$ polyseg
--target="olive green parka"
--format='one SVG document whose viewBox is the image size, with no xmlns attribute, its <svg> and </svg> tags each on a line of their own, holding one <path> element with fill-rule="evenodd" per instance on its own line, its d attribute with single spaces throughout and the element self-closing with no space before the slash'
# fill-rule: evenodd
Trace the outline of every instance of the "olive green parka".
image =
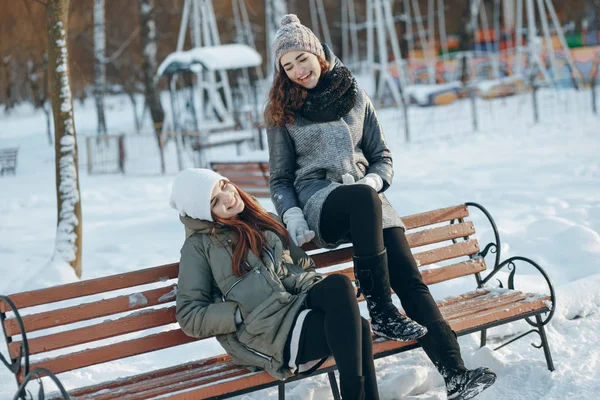
<svg viewBox="0 0 600 400">
<path fill-rule="evenodd" d="M 236 364 L 251 367 L 259 367 L 278 379 L 285 379 L 293 375 L 288 367 L 283 365 L 284 347 L 297 315 L 302 308 L 308 291 L 314 284 L 323 279 L 323 275 L 314 272 L 314 263 L 303 250 L 293 244 L 288 248 L 284 241 L 273 231 L 263 231 L 266 242 L 259 258 L 250 251 L 246 260 L 249 270 L 243 277 L 235 276 L 232 269 L 232 258 L 237 239 L 235 231 L 220 224 L 186 217 L 180 217 L 186 228 L 186 240 L 181 250 L 176 307 L 176 315 L 181 328 L 187 335 L 198 338 L 215 336 Z M 244 321 L 236 325 L 235 315 L 238 308 Z"/>
</svg>

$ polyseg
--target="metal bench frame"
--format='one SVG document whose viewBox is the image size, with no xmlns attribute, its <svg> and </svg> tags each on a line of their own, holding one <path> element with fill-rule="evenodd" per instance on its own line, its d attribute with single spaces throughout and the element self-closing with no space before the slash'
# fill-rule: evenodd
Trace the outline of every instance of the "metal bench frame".
<svg viewBox="0 0 600 400">
<path fill-rule="evenodd" d="M 485 346 L 487 338 L 487 329 L 523 319 L 534 328 L 509 340 L 493 350 L 497 350 L 533 333 L 538 334 L 542 344 L 532 344 L 534 348 L 543 349 L 548 369 L 553 372 L 554 366 L 546 333 L 544 328 L 553 317 L 556 303 L 556 296 L 554 287 L 547 273 L 535 262 L 525 257 L 515 256 L 501 262 L 500 241 L 499 233 L 495 223 L 489 212 L 482 206 L 476 203 L 464 203 L 467 208 L 472 207 L 482 212 L 490 223 L 494 234 L 494 241 L 489 243 L 482 250 L 470 257 L 473 260 L 484 258 L 490 253 L 495 254 L 493 270 L 483 278 L 479 272 L 474 274 L 479 289 L 496 277 L 497 273 L 506 268 L 510 271 L 506 283 L 496 278 L 502 287 L 514 289 L 514 278 L 517 271 L 517 262 L 528 264 L 533 267 L 540 273 L 547 284 L 550 294 L 550 303 L 546 308 L 524 313 L 499 321 L 494 321 L 457 332 L 459 336 L 477 332 L 481 332 L 481 347 Z M 16 306 L 8 296 L 0 296 L 0 303 L 5 302 L 9 307 L 18 323 L 22 340 L 18 357 L 9 361 L 0 353 L 0 359 L 15 376 L 19 387 L 14 399 L 26 399 L 26 393 L 25 388 L 28 382 L 43 375 L 50 377 L 58 387 L 63 398 L 70 399 L 69 395 L 60 381 L 52 372 L 44 368 L 36 368 L 30 372 L 29 349 L 27 337 L 22 319 Z M 285 384 L 306 378 L 306 376 L 299 376 L 284 381 L 272 381 L 247 387 L 233 392 L 220 395 L 210 398 L 217 399 L 222 399 L 257 391 L 266 388 L 278 386 L 279 400 L 285 399 Z M 340 394 L 334 373 L 336 366 L 330 361 L 312 375 L 327 373 L 334 398 L 340 400 Z M 374 354 L 376 359 L 399 353 L 420 347 L 416 341 L 397 348 L 381 351 Z M 0 324 L 2 325 L 7 346 L 12 342 L 12 338 L 6 335 L 4 322 L 7 317 L 5 312 L 0 312 Z M 449 221 L 451 224 L 464 222 L 462 218 Z M 39 385 L 42 395 L 38 398 L 43 398 L 43 385 Z M 453 243 L 458 243 L 460 239 L 452 239 Z M 26 377 L 20 381 L 19 376 Z M 541 314 L 547 314 L 544 319 Z M 186 398 L 176 396 L 173 398 Z M 467 240 L 468 236 L 462 239 Z"/>
</svg>

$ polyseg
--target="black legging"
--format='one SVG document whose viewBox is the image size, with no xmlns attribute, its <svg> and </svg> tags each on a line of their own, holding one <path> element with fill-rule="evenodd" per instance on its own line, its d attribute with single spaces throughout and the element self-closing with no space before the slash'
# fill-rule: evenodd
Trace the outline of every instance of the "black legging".
<svg viewBox="0 0 600 400">
<path fill-rule="evenodd" d="M 365 400 L 379 400 L 373 356 L 371 332 L 368 321 L 361 317 L 352 282 L 345 275 L 333 274 L 313 286 L 308 293 L 306 305 L 311 311 L 304 321 L 302 338 L 296 360 L 297 365 L 327 357 L 333 354 L 340 376 L 340 382 L 343 386 L 346 380 L 351 380 L 356 377 L 365 376 Z"/>
<path fill-rule="evenodd" d="M 352 242 L 355 255 L 360 256 L 367 256 L 380 253 L 385 247 L 387 250 L 390 285 L 398 296 L 407 315 L 412 319 L 422 325 L 427 326 L 443 318 L 427 286 L 423 283 L 422 278 L 409 246 L 402 228 L 382 229 L 382 216 L 381 201 L 376 191 L 367 185 L 359 184 L 341 186 L 332 191 L 326 199 L 321 213 L 320 228 L 322 238 L 328 242 L 336 242 L 343 238 L 347 238 Z"/>
</svg>

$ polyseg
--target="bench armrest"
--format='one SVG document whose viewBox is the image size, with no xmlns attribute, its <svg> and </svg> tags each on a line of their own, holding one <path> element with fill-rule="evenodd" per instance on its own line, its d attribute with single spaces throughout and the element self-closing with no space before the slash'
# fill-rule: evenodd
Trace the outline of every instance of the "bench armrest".
<svg viewBox="0 0 600 400">
<path fill-rule="evenodd" d="M 490 213 L 484 207 L 477 203 L 465 203 L 467 207 L 473 207 L 479 209 L 487 218 L 493 230 L 495 240 L 485 246 L 483 250 L 478 253 L 476 257 L 485 258 L 489 252 L 496 254 L 492 271 L 485 277 L 477 276 L 478 287 L 481 288 L 493 278 L 499 272 L 506 267 L 510 272 L 506 282 L 509 289 L 514 290 L 514 280 L 517 269 L 516 261 L 528 264 L 537 270 L 545 280 L 549 290 L 551 303 L 548 307 L 550 311 L 546 317 L 539 323 L 528 318 L 525 320 L 531 325 L 537 327 L 546 325 L 552 318 L 554 314 L 556 306 L 556 295 L 554 286 L 548 274 L 542 267 L 532 260 L 528 258 L 520 256 L 515 256 L 507 259 L 501 262 L 501 246 L 499 234 L 497 227 Z M 504 287 L 503 282 L 496 278 L 500 282 L 500 287 Z"/>
<path fill-rule="evenodd" d="M 64 400 L 71 400 L 70 396 L 65 388 L 62 383 L 56 375 L 46 368 L 38 367 L 33 370 L 24 378 L 23 383 L 19 387 L 14 398 L 14 399 L 21 398 L 25 398 L 25 389 L 27 385 L 32 379 L 36 378 L 39 384 L 38 399 L 45 399 L 43 381 L 39 378 L 46 376 L 51 379 L 59 390 Z"/>
</svg>

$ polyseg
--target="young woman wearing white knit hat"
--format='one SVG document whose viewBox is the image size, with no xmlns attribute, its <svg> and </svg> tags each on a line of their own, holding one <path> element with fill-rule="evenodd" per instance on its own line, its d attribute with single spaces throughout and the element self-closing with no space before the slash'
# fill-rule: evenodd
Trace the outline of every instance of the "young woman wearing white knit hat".
<svg viewBox="0 0 600 400">
<path fill-rule="evenodd" d="M 216 172 L 205 169 L 186 169 L 178 174 L 173 183 L 170 205 L 177 210 L 186 229 L 186 240 L 181 251 L 176 307 L 176 317 L 183 331 L 190 336 L 200 338 L 214 335 L 234 361 L 241 365 L 261 368 L 277 379 L 286 379 L 297 374 L 309 374 L 316 369 L 330 356 L 334 357 L 340 376 L 340 390 L 344 400 L 379 399 L 372 350 L 372 340 L 368 321 L 361 317 L 352 282 L 345 275 L 335 274 L 326 277 L 315 272 L 312 260 L 291 240 L 285 228 L 274 216 L 269 214 L 251 197 Z"/>
</svg>

